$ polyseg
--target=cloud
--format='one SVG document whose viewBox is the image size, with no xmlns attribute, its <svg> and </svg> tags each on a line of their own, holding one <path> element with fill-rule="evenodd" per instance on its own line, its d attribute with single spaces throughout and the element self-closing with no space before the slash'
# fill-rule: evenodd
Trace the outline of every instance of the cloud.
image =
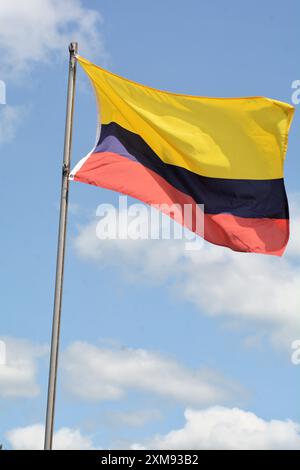
<svg viewBox="0 0 300 470">
<path fill-rule="evenodd" d="M 108 264 L 117 267 L 129 282 L 133 279 L 136 286 L 138 282 L 173 283 L 174 290 L 179 297 L 196 305 L 202 314 L 226 318 L 231 325 L 233 321 L 247 327 L 251 325 L 259 329 L 260 335 L 268 337 L 275 345 L 289 349 L 292 340 L 300 336 L 300 325 L 298 319 L 298 313 L 300 309 L 300 295 L 298 287 L 300 283 L 300 231 L 299 196 L 295 195 L 291 200 L 292 225 L 291 230 L 291 240 L 287 251 L 283 258 L 253 254 L 237 253 L 224 248 L 205 243 L 200 251 L 187 251 L 183 240 L 127 240 L 113 239 L 99 240 L 96 236 L 96 221 L 81 228 L 74 242 L 75 251 L 82 259 L 99 263 L 102 267 Z"/>
<path fill-rule="evenodd" d="M 23 118 L 25 114 L 24 106 L 16 106 L 2 105 L 0 108 L 0 145 L 11 141 L 15 138 L 17 128 L 20 122 Z"/>
<path fill-rule="evenodd" d="M 157 394 L 187 404 L 210 404 L 230 399 L 234 393 L 240 393 L 240 388 L 211 371 L 189 369 L 173 360 L 158 354 L 141 349 L 105 349 L 83 342 L 75 342 L 70 345 L 64 353 L 62 359 L 63 379 L 65 388 L 74 395 L 82 399 L 94 401 L 120 399 L 128 391 L 133 389 Z"/>
<path fill-rule="evenodd" d="M 184 414 L 185 422 L 183 427 L 163 435 L 158 435 L 142 443 L 135 443 L 131 445 L 131 449 L 148 449 L 221 450 L 300 450 L 300 424 L 290 420 L 264 420 L 253 413 L 236 408 L 216 407 L 211 407 L 203 410 L 187 409 Z M 28 426 L 15 428 L 7 432 L 5 436 L 14 450 L 38 450 L 43 448 L 44 438 L 44 427 L 41 423 Z M 59 450 L 92 450 L 96 448 L 90 436 L 84 436 L 79 429 L 64 427 L 54 433 L 53 448 Z"/>
<path fill-rule="evenodd" d="M 147 449 L 220 450 L 300 450 L 300 424 L 290 420 L 264 420 L 253 413 L 236 408 L 229 408 L 217 406 L 200 410 L 188 409 L 184 412 L 185 424 L 181 429 L 174 430 L 164 435 L 157 435 L 143 442 L 135 443 L 129 446 L 133 449 Z M 12 448 L 16 450 L 38 450 L 43 448 L 44 438 L 44 427 L 41 423 L 28 426 L 15 428 L 7 432 L 5 436 Z M 75 429 L 64 427 L 54 433 L 53 448 L 59 450 L 92 450 L 100 447 L 94 446 L 91 436 L 84 436 L 78 428 Z"/>
<path fill-rule="evenodd" d="M 80 0 L 27 0 L 23 2 L 16 0 L 0 0 L 0 16 L 1 20 L 0 39 L 1 60 L 2 64 L 1 77 L 26 70 L 35 63 L 43 63 L 50 62 L 53 58 L 53 54 L 62 52 L 66 55 L 66 49 L 70 41 L 75 40 L 79 42 L 81 53 L 97 52 L 98 57 L 103 58 L 105 55 L 102 36 L 99 32 L 102 22 L 102 18 L 99 12 L 85 7 Z"/>
<path fill-rule="evenodd" d="M 143 427 L 146 423 L 161 420 L 162 416 L 159 410 L 155 409 L 138 409 L 140 410 L 124 411 L 114 411 L 110 412 L 105 415 L 106 420 L 109 425 L 116 428 L 124 426 L 129 427 Z"/>
<path fill-rule="evenodd" d="M 44 426 L 41 424 L 35 424 L 29 426 L 16 428 L 11 430 L 6 433 L 6 438 L 14 450 L 38 450 L 43 449 L 44 443 Z M 90 438 L 82 435 L 79 429 L 71 429 L 67 427 L 63 427 L 54 433 L 53 442 L 53 448 L 57 450 L 92 450 L 93 448 L 92 442 Z"/>
<path fill-rule="evenodd" d="M 273 420 L 267 421 L 258 417 L 254 413 L 245 411 L 237 408 L 213 407 L 202 410 L 187 409 L 184 414 L 186 422 L 181 429 L 175 430 L 161 436 L 156 436 L 152 439 L 148 440 L 145 444 L 134 444 L 131 448 L 138 449 L 180 449 L 191 450 L 195 449 L 216 450 L 263 450 L 300 449 L 300 424 L 289 420 Z"/>
<path fill-rule="evenodd" d="M 25 340 L 8 337 L 2 337 L 1 340 L 5 346 L 6 352 L 6 359 L 0 363 L 0 397 L 8 398 L 27 397 L 33 397 L 39 394 L 39 387 L 36 382 L 37 370 L 37 363 L 39 358 L 47 353 L 48 349 L 47 345 L 37 345 Z"/>
</svg>

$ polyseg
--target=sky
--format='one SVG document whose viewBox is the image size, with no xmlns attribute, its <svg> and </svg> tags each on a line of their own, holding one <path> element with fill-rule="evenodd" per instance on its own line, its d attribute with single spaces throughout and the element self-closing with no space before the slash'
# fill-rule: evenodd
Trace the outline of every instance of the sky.
<svg viewBox="0 0 300 470">
<path fill-rule="evenodd" d="M 296 103 L 285 168 L 285 179 L 291 213 L 291 240 L 283 258 L 237 253 L 205 243 L 199 252 L 187 252 L 181 240 L 98 240 L 95 232 L 97 206 L 102 203 L 118 204 L 118 193 L 71 181 L 56 409 L 54 447 L 68 449 L 166 448 L 171 449 L 300 449 L 299 369 L 300 325 L 300 243 L 299 176 L 300 118 Z M 274 1 L 168 0 L 89 1 L 71 0 L 2 0 L 0 6 L 0 78 L 6 89 L 6 101 L 0 94 L 1 210 L 1 304 L 0 351 L 5 349 L 7 358 L 0 360 L 0 441 L 6 449 L 40 449 L 43 444 L 53 300 L 68 65 L 68 43 L 77 40 L 80 54 L 115 73 L 159 89 L 205 96 L 265 96 L 292 103 L 293 81 L 300 80 L 298 53 L 300 4 L 296 0 Z M 94 146 L 96 123 L 96 106 L 90 85 L 82 70 L 78 69 L 74 121 L 72 164 L 78 162 Z"/>
</svg>

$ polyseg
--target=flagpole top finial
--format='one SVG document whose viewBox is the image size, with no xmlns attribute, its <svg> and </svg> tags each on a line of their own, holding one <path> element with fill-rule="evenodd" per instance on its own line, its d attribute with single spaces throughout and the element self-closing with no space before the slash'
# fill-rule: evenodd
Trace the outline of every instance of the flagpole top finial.
<svg viewBox="0 0 300 470">
<path fill-rule="evenodd" d="M 69 45 L 69 52 L 72 54 L 77 54 L 78 50 L 78 43 L 76 42 L 71 42 Z"/>
</svg>

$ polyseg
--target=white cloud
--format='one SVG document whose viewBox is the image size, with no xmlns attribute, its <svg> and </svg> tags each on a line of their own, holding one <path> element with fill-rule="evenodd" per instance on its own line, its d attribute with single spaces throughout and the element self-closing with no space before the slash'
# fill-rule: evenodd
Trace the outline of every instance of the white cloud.
<svg viewBox="0 0 300 470">
<path fill-rule="evenodd" d="M 130 280 L 133 276 L 135 283 L 152 280 L 154 282 L 172 281 L 177 295 L 195 304 L 203 314 L 214 316 L 223 316 L 232 324 L 232 320 L 246 325 L 250 322 L 258 328 L 262 336 L 266 335 L 274 343 L 289 349 L 292 340 L 300 336 L 300 325 L 298 319 L 298 313 L 300 309 L 300 292 L 298 287 L 300 283 L 300 221 L 298 197 L 294 197 L 291 204 L 292 220 L 291 240 L 287 251 L 283 258 L 253 254 L 237 253 L 221 247 L 205 244 L 200 251 L 185 251 L 185 242 L 178 240 L 97 240 L 95 221 L 81 228 L 74 245 L 79 256 L 84 259 L 97 262 L 103 266 L 110 264 L 115 266 Z"/>
<path fill-rule="evenodd" d="M 36 382 L 37 368 L 37 362 L 40 357 L 47 353 L 48 349 L 47 345 L 36 345 L 28 341 L 9 337 L 2 337 L 1 339 L 5 345 L 6 353 L 6 359 L 3 364 L 0 364 L 0 396 L 6 398 L 13 397 L 32 397 L 39 394 L 39 387 Z"/>
<path fill-rule="evenodd" d="M 185 412 L 185 424 L 181 429 L 175 430 L 161 436 L 156 436 L 152 439 L 148 440 L 145 444 L 134 444 L 131 448 L 138 449 L 183 449 L 187 450 L 191 449 L 220 450 L 261 450 L 300 449 L 300 424 L 289 420 L 273 420 L 267 421 L 260 418 L 252 412 L 247 412 L 237 408 L 214 407 L 202 410 L 187 409 Z"/>
<path fill-rule="evenodd" d="M 300 449 L 300 424 L 290 420 L 264 420 L 253 413 L 236 408 L 227 408 L 218 406 L 200 410 L 188 409 L 184 413 L 185 423 L 181 429 L 174 430 L 164 435 L 157 435 L 143 442 L 135 443 L 129 446 L 133 449 L 143 449 L 226 450 L 287 450 Z M 7 432 L 5 436 L 12 448 L 18 450 L 38 450 L 43 448 L 44 438 L 44 427 L 41 423 L 28 426 L 15 428 Z M 59 450 L 92 450 L 100 447 L 94 446 L 91 436 L 84 436 L 78 428 L 75 429 L 64 427 L 54 433 L 53 448 Z"/>
<path fill-rule="evenodd" d="M 117 428 L 121 426 L 132 427 L 143 427 L 146 423 L 161 420 L 162 416 L 158 409 L 138 409 L 140 410 L 124 411 L 116 411 L 110 412 L 105 415 L 107 421 L 110 426 Z"/>
<path fill-rule="evenodd" d="M 25 113 L 24 111 L 24 107 L 20 106 L 0 105 L 0 144 L 8 143 L 14 139 L 16 132 L 17 128 Z"/>
<path fill-rule="evenodd" d="M 44 427 L 41 423 L 13 429 L 6 433 L 6 438 L 14 450 L 38 450 L 43 449 L 44 443 Z M 57 450 L 92 450 L 93 448 L 92 442 L 90 438 L 82 435 L 79 429 L 71 429 L 67 427 L 63 427 L 54 433 L 53 442 L 53 448 Z"/>
<path fill-rule="evenodd" d="M 105 55 L 104 51 L 103 40 L 99 32 L 102 19 L 98 11 L 86 8 L 81 0 L 28 0 L 24 2 L 17 0 L 0 0 L 0 18 L 1 22 L 0 37 L 0 45 L 2 66 L 1 79 L 6 75 L 26 70 L 33 63 L 49 62 L 53 57 L 53 53 L 62 52 L 66 55 L 66 49 L 70 41 L 78 41 L 82 53 L 93 51 L 101 58 Z"/>
<path fill-rule="evenodd" d="M 64 385 L 70 392 L 81 399 L 94 400 L 118 399 L 131 389 L 154 393 L 178 401 L 191 404 L 211 404 L 229 399 L 234 394 L 241 392 L 238 386 L 227 381 L 213 372 L 188 369 L 175 361 L 158 354 L 141 349 L 105 349 L 83 342 L 75 342 L 69 346 L 63 355 L 62 360 L 63 377 Z"/>
</svg>

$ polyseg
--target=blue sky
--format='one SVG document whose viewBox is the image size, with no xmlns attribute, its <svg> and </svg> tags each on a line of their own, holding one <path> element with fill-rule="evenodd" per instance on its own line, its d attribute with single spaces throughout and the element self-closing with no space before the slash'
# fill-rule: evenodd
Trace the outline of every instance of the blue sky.
<svg viewBox="0 0 300 470">
<path fill-rule="evenodd" d="M 300 280 L 299 209 L 299 117 L 296 109 L 286 162 L 286 188 L 291 202 L 292 240 L 287 254 L 281 259 L 232 253 L 206 244 L 196 255 L 187 255 L 179 242 L 149 241 L 132 245 L 125 242 L 96 241 L 94 228 L 96 208 L 102 202 L 118 204 L 117 193 L 71 182 L 67 251 L 61 333 L 61 350 L 56 414 L 57 446 L 78 448 L 146 446 L 253 447 L 261 445 L 267 448 L 300 447 L 299 370 L 291 361 L 291 342 L 300 338 L 298 285 Z M 16 0 L 2 0 L 0 16 L 5 26 L 0 32 L 1 67 L 0 77 L 6 84 L 6 105 L 0 104 L 0 146 L 2 165 L 1 202 L 1 336 L 7 347 L 7 365 L 0 365 L 0 440 L 6 448 L 28 448 L 40 445 L 45 414 L 49 345 L 51 330 L 61 168 L 64 132 L 68 51 L 69 40 L 78 40 L 81 54 L 118 74 L 160 89 L 207 96 L 238 96 L 263 95 L 291 103 L 292 81 L 300 79 L 298 62 L 299 4 L 296 0 L 253 2 L 223 1 L 117 1 L 112 2 L 31 0 L 21 7 Z M 94 145 L 96 120 L 94 97 L 84 73 L 78 68 L 72 162 L 76 163 Z M 257 441 L 253 440 L 251 429 L 256 431 Z"/>
</svg>

